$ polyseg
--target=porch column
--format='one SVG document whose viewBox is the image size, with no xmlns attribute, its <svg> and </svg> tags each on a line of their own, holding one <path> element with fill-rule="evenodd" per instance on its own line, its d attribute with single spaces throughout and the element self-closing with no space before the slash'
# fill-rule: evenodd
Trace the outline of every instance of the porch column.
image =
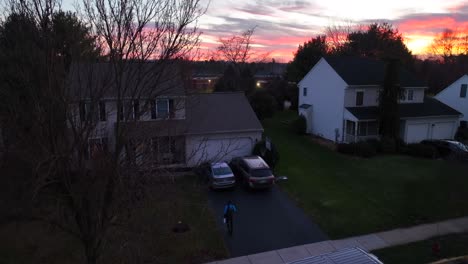
<svg viewBox="0 0 468 264">
<path fill-rule="evenodd" d="M 355 136 L 354 141 L 355 142 L 357 142 L 358 133 L 358 129 L 359 121 L 357 121 L 356 120 L 355 125 L 354 138 Z"/>
</svg>

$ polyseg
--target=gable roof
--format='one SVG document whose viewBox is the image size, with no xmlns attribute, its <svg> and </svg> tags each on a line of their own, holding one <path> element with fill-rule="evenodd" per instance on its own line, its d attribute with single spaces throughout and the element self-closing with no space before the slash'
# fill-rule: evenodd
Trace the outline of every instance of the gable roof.
<svg viewBox="0 0 468 264">
<path fill-rule="evenodd" d="M 408 118 L 436 116 L 457 116 L 461 115 L 461 113 L 436 99 L 429 97 L 425 97 L 423 103 L 409 103 L 399 104 L 399 110 L 400 118 Z M 347 110 L 357 118 L 361 120 L 373 120 L 378 118 L 379 114 L 379 110 L 377 106 L 372 106 L 368 107 L 346 107 Z"/>
<path fill-rule="evenodd" d="M 383 85 L 385 74 L 385 62 L 383 61 L 373 59 L 357 57 L 341 56 L 343 57 L 330 57 L 324 58 L 328 63 L 348 85 Z M 427 87 L 426 84 L 415 77 L 408 71 L 402 67 L 400 67 L 400 85 L 403 87 Z"/>
<path fill-rule="evenodd" d="M 187 96 L 186 110 L 187 134 L 203 134 L 231 132 L 263 131 L 263 128 L 255 113 L 249 103 L 243 92 L 235 92 L 233 93 L 217 93 L 195 94 Z"/>
<path fill-rule="evenodd" d="M 463 74 L 462 76 L 451 83 L 446 87 L 439 91 L 435 96 L 436 98 L 440 98 L 438 96 L 446 91 L 449 87 L 451 87 L 456 83 L 460 81 L 465 78 L 467 78 L 468 80 L 468 72 L 467 74 Z"/>
<path fill-rule="evenodd" d="M 146 97 L 184 95 L 187 83 L 182 63 L 174 60 L 173 61 L 157 62 L 159 61 L 137 62 L 130 61 L 122 64 L 121 77 L 121 86 L 120 91 L 123 93 L 123 97 Z M 96 63 L 82 63 L 72 64 L 67 81 L 70 88 L 70 97 L 80 99 L 93 97 L 104 98 L 116 98 L 119 90 L 116 80 L 116 71 L 113 64 L 106 62 L 100 62 Z"/>
</svg>

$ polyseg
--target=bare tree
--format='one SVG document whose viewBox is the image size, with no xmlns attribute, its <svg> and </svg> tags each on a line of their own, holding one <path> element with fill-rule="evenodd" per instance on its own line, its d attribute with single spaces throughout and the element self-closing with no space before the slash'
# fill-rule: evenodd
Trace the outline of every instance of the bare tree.
<svg viewBox="0 0 468 264">
<path fill-rule="evenodd" d="M 442 57 L 446 61 L 452 57 L 458 55 L 464 54 L 468 54 L 468 35 L 465 30 L 457 30 L 445 29 L 440 35 L 435 38 L 429 48 L 429 52 L 434 55 Z"/>
<path fill-rule="evenodd" d="M 233 63 L 234 65 L 247 63 L 253 60 L 260 62 L 265 60 L 269 53 L 258 53 L 253 51 L 253 42 L 252 37 L 255 31 L 256 27 L 253 27 L 243 32 L 239 35 L 234 35 L 230 37 L 222 38 L 218 40 L 220 44 L 217 48 L 216 52 L 213 57 L 227 61 Z"/>
<path fill-rule="evenodd" d="M 324 31 L 325 36 L 326 36 L 329 48 L 337 51 L 347 43 L 349 34 L 357 30 L 361 30 L 363 25 L 357 26 L 350 21 L 350 22 L 339 24 L 334 23 L 334 24 L 327 26 Z"/>
<path fill-rule="evenodd" d="M 22 111 L 33 113 L 26 122 L 29 132 L 19 135 L 35 144 L 30 147 L 31 164 L 36 168 L 35 194 L 43 209 L 37 216 L 76 237 L 83 245 L 87 263 L 96 263 L 107 243 L 107 234 L 112 226 L 119 223 L 130 211 L 140 191 L 136 159 L 145 141 L 137 137 L 130 141 L 131 126 L 137 126 L 139 117 L 146 114 L 156 99 L 162 96 L 170 96 L 177 87 L 182 87 L 183 78 L 178 66 L 193 50 L 198 45 L 199 33 L 195 23 L 205 11 L 198 0 L 84 0 L 82 10 L 91 35 L 96 37 L 96 44 L 102 52 L 101 58 L 87 58 L 79 54 L 72 58 L 70 68 L 65 67 L 62 56 L 53 45 L 54 36 L 50 30 L 53 14 L 60 9 L 60 2 L 53 0 L 10 0 L 9 11 L 30 18 L 39 29 L 36 55 L 25 62 L 29 67 L 19 73 L 19 77 L 31 81 L 24 84 L 30 97 L 28 108 L 11 107 L 6 100 L 1 101 L 8 106 L 9 114 L 17 114 Z M 179 103 L 183 104 L 183 95 L 180 95 L 172 107 L 175 112 Z M 107 118 L 114 118 L 110 129 L 104 122 Z M 168 109 L 171 103 L 167 98 Z"/>
</svg>

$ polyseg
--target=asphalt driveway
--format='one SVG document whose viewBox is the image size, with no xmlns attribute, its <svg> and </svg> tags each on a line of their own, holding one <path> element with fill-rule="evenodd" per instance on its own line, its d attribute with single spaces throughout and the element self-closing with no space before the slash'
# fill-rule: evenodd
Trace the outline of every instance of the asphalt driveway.
<svg viewBox="0 0 468 264">
<path fill-rule="evenodd" d="M 275 186 L 272 190 L 260 191 L 248 191 L 243 188 L 238 186 L 235 190 L 217 191 L 210 191 L 209 196 L 210 203 L 214 210 L 217 218 L 216 221 L 224 236 L 225 242 L 232 257 L 240 256 L 310 243 L 326 240 L 328 239 L 325 233 L 305 215 L 285 193 Z M 238 211 L 234 216 L 234 227 L 232 237 L 228 235 L 223 220 L 223 210 L 224 204 L 230 199 L 237 207 Z"/>
</svg>

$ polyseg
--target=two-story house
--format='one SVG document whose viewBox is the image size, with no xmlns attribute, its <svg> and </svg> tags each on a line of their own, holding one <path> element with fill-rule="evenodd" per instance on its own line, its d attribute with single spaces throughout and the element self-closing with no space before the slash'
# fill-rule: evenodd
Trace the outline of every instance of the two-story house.
<svg viewBox="0 0 468 264">
<path fill-rule="evenodd" d="M 435 98 L 462 113 L 461 121 L 468 123 L 468 74 L 465 74 L 434 96 Z"/>
<path fill-rule="evenodd" d="M 263 129 L 248 101 L 243 93 L 186 94 L 186 87 L 191 82 L 184 82 L 177 72 L 176 66 L 163 76 L 151 79 L 151 74 L 140 75 L 139 71 L 125 70 L 121 79 L 125 82 L 121 91 L 121 100 L 117 100 L 117 91 L 109 64 L 102 64 L 81 66 L 72 76 L 71 83 L 74 98 L 79 98 L 74 109 L 78 110 L 76 125 L 93 122 L 93 128 L 89 136 L 89 156 L 93 155 L 94 149 L 115 147 L 115 132 L 120 130 L 126 144 L 124 156 L 133 159 L 138 165 L 148 167 L 163 166 L 192 167 L 206 161 L 229 161 L 232 157 L 250 155 L 254 144 L 261 139 Z M 135 62 L 130 68 L 139 67 Z"/>
<path fill-rule="evenodd" d="M 299 113 L 307 119 L 307 132 L 337 142 L 354 142 L 371 138 L 378 138 L 378 116 L 379 94 L 382 90 L 385 74 L 385 62 L 365 58 L 347 57 L 337 57 L 335 58 L 322 58 L 306 75 L 298 84 L 299 94 Z M 399 103 L 400 129 L 400 137 L 407 143 L 419 142 L 425 139 L 451 139 L 455 134 L 460 113 L 435 99 L 425 96 L 426 85 L 417 79 L 405 69 L 401 69 L 399 73 L 400 86 L 403 91 Z"/>
</svg>

